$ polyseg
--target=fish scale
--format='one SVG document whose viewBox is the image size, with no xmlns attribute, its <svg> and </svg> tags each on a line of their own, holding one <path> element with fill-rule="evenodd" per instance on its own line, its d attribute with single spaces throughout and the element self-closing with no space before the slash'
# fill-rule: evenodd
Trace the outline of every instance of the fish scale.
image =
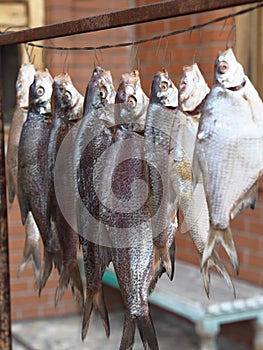
<svg viewBox="0 0 263 350">
<path fill-rule="evenodd" d="M 151 207 L 154 246 L 155 250 L 155 269 L 157 275 L 161 264 L 165 269 L 170 279 L 172 279 L 174 268 L 173 263 L 174 257 L 174 243 L 173 243 L 175 231 L 177 227 L 177 204 L 169 176 L 172 158 L 170 155 L 171 133 L 175 115 L 175 109 L 178 105 L 178 91 L 169 77 L 168 73 L 165 69 L 163 72 L 157 72 L 153 79 L 151 88 L 150 103 L 148 107 L 145 128 L 145 141 L 146 157 L 149 167 L 149 176 L 150 190 L 152 198 Z M 170 258 L 169 250 L 171 254 Z"/>
<path fill-rule="evenodd" d="M 98 172 L 98 182 L 101 188 L 104 183 L 103 176 L 108 176 L 103 171 L 104 167 L 97 167 L 98 161 L 103 153 L 112 143 L 112 129 L 107 127 L 113 126 L 114 113 L 113 108 L 115 96 L 115 92 L 110 71 L 107 71 L 98 66 L 94 70 L 86 90 L 83 117 L 78 129 L 75 141 L 74 150 L 74 166 L 75 182 L 77 226 L 81 244 L 83 255 L 86 283 L 86 298 L 84 306 L 82 324 L 82 341 L 86 337 L 89 327 L 91 314 L 94 308 L 99 312 L 107 337 L 110 335 L 110 327 L 107 310 L 104 299 L 102 283 L 102 277 L 105 270 L 111 259 L 110 249 L 107 245 L 107 235 L 105 224 L 100 220 L 103 213 L 103 209 L 100 200 L 99 192 L 95 186 L 96 180 L 95 168 Z"/>
<path fill-rule="evenodd" d="M 230 218 L 235 216 L 240 210 L 255 207 L 257 182 L 262 173 L 263 167 L 263 108 L 262 101 L 249 79 L 244 73 L 243 68 L 236 60 L 231 48 L 218 55 L 215 64 L 215 81 L 203 108 L 196 141 L 194 160 L 194 167 L 196 171 L 194 185 L 198 182 L 198 168 L 201 169 L 208 206 L 210 219 L 209 233 L 202 259 L 202 267 L 205 268 L 208 260 L 215 248 L 216 244 L 222 244 L 228 255 L 235 270 L 238 271 L 239 267 L 238 257 L 230 226 Z"/>
<path fill-rule="evenodd" d="M 174 122 L 172 134 L 173 134 L 173 156 L 174 160 L 170 174 L 172 183 L 179 201 L 179 205 L 184 215 L 184 221 L 181 228 L 182 231 L 189 231 L 191 237 L 200 255 L 203 254 L 208 238 L 209 228 L 209 215 L 204 188 L 202 181 L 197 184 L 194 191 L 192 191 L 192 185 L 193 171 L 192 164 L 195 146 L 195 141 L 199 123 L 202 108 L 209 92 L 209 89 L 197 65 L 197 64 L 183 67 L 183 73 L 178 86 L 179 90 L 179 105 Z M 207 295 L 209 295 L 210 271 L 210 267 L 215 267 L 219 273 L 223 276 L 226 282 L 233 290 L 235 295 L 235 291 L 231 279 L 220 258 L 217 252 L 214 251 L 206 267 L 202 269 L 202 274 L 204 285 Z"/>
</svg>

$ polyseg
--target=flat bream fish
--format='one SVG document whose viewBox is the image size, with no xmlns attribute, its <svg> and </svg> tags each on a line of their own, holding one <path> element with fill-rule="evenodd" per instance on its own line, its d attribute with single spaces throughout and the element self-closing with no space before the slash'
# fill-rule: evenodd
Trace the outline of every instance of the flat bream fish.
<svg viewBox="0 0 263 350">
<path fill-rule="evenodd" d="M 133 349 L 135 330 L 137 326 L 145 349 L 158 350 L 158 344 L 154 327 L 149 310 L 148 297 L 152 287 L 152 282 L 154 275 L 154 262 L 153 239 L 151 220 L 151 213 L 147 187 L 148 178 L 144 146 L 144 131 L 146 115 L 149 99 L 142 90 L 138 70 L 122 75 L 116 96 L 115 115 L 116 126 L 114 136 L 113 152 L 111 154 L 111 163 L 106 172 L 108 176 L 108 181 L 103 187 L 113 192 L 108 197 L 109 203 L 108 207 L 116 210 L 111 213 L 108 224 L 109 235 L 112 243 L 112 259 L 125 308 L 125 317 L 121 342 L 119 350 Z"/>
<path fill-rule="evenodd" d="M 171 178 L 184 218 L 184 224 L 181 229 L 189 232 L 198 251 L 202 256 L 208 237 L 209 227 L 209 218 L 208 209 L 203 186 L 201 182 L 196 186 L 194 194 L 192 191 L 192 165 L 196 136 L 203 105 L 210 90 L 203 77 L 196 63 L 192 65 L 183 67 L 183 73 L 178 86 L 179 92 L 179 105 L 174 122 L 172 135 L 173 149 L 173 163 L 171 173 Z M 206 291 L 209 296 L 209 285 L 210 279 L 209 272 L 209 268 L 215 266 L 219 273 L 223 275 L 228 285 L 232 286 L 231 279 L 216 251 L 214 251 L 208 263 L 206 268 L 202 270 L 204 285 Z"/>
<path fill-rule="evenodd" d="M 86 297 L 83 314 L 82 329 L 82 341 L 86 337 L 90 323 L 90 319 L 93 309 L 97 309 L 99 313 L 103 323 L 107 337 L 110 335 L 110 326 L 108 316 L 108 312 L 105 304 L 102 283 L 102 277 L 106 268 L 109 264 L 111 260 L 111 254 L 107 236 L 106 228 L 103 222 L 103 206 L 99 192 L 104 182 L 103 177 L 104 164 L 103 161 L 100 168 L 99 161 L 104 152 L 109 148 L 112 143 L 112 134 L 113 130 L 109 127 L 114 125 L 114 110 L 115 92 L 110 71 L 105 70 L 98 66 L 94 70 L 90 81 L 86 90 L 84 106 L 84 113 L 75 140 L 74 162 L 76 187 L 76 204 L 77 224 L 83 255 L 86 283 Z M 98 182 L 99 188 L 94 185 Z"/>
<path fill-rule="evenodd" d="M 230 227 L 230 220 L 241 210 L 249 207 L 254 208 L 256 203 L 257 195 L 257 184 L 263 169 L 263 108 L 262 101 L 249 79 L 244 73 L 243 67 L 237 61 L 231 48 L 218 55 L 215 64 L 214 83 L 204 105 L 202 112 L 196 140 L 193 169 L 194 173 L 194 185 L 197 184 L 201 174 L 203 179 L 205 192 L 207 200 L 210 221 L 209 232 L 202 259 L 202 268 L 205 268 L 214 251 L 215 245 L 221 243 L 230 258 L 233 267 L 238 273 L 239 267 L 238 256 Z"/>
<path fill-rule="evenodd" d="M 51 101 L 52 107 L 53 122 L 50 132 L 48 148 L 48 204 L 47 211 L 49 219 L 50 227 L 54 227 L 58 237 L 62 252 L 62 263 L 58 286 L 56 291 L 55 304 L 61 299 L 69 283 L 71 284 L 73 293 L 82 307 L 84 303 L 84 299 L 82 282 L 77 259 L 77 249 L 79 242 L 78 234 L 71 226 L 65 218 L 62 212 L 56 197 L 56 192 L 54 180 L 54 172 L 57 153 L 64 139 L 73 126 L 81 119 L 83 111 L 83 97 L 76 89 L 72 83 L 70 77 L 66 72 L 54 77 L 53 84 L 53 89 Z M 60 173 L 59 181 L 63 183 L 66 190 L 69 179 L 67 169 L 63 169 Z M 63 204 L 69 205 L 73 211 L 72 201 L 68 201 Z"/>
<path fill-rule="evenodd" d="M 24 123 L 27 117 L 28 110 L 29 90 L 30 86 L 33 82 L 35 73 L 35 69 L 33 64 L 30 63 L 26 64 L 22 64 L 19 71 L 16 83 L 16 104 L 14 113 L 11 122 L 9 131 L 7 151 L 7 167 L 9 203 L 11 206 L 17 193 L 17 183 L 18 161 L 18 150 L 21 132 Z M 18 278 L 31 260 L 37 285 L 39 282 L 41 261 L 40 234 L 33 217 L 32 213 L 29 213 L 26 219 L 25 228 L 25 243 L 22 258 L 18 270 Z"/>
<path fill-rule="evenodd" d="M 177 220 L 177 213 L 178 207 L 174 192 L 170 181 L 171 159 L 170 154 L 170 137 L 175 116 L 176 109 L 178 105 L 178 91 L 168 74 L 166 70 L 162 72 L 157 72 L 154 76 L 151 87 L 150 102 L 148 107 L 145 128 L 145 136 L 146 158 L 149 168 L 149 179 L 152 202 L 152 216 L 153 238 L 155 250 L 155 270 L 158 271 L 161 262 L 171 280 L 173 278 L 174 268 L 174 259 L 175 249 L 174 236 L 178 225 Z"/>
<path fill-rule="evenodd" d="M 47 211 L 47 150 L 48 146 L 50 129 L 52 124 L 51 105 L 52 84 L 53 80 L 47 69 L 46 71 L 37 71 L 33 83 L 30 87 L 29 98 L 29 109 L 26 122 L 24 123 L 19 144 L 18 157 L 18 196 L 22 222 L 24 225 L 29 212 L 32 212 L 35 221 L 40 232 L 44 247 L 44 262 L 40 277 L 39 294 L 46 282 L 52 270 L 53 262 L 59 270 L 61 262 L 61 250 L 55 233 L 50 231 L 48 222 Z"/>
</svg>

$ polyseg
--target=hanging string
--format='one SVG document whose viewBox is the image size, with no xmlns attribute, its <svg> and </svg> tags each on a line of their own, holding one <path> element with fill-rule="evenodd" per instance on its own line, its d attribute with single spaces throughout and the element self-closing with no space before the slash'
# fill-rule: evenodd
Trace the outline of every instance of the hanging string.
<svg viewBox="0 0 263 350">
<path fill-rule="evenodd" d="M 185 29 L 181 29 L 155 36 L 150 38 L 142 39 L 136 41 L 126 42 L 119 43 L 111 45 L 92 46 L 76 47 L 64 47 L 52 45 L 42 45 L 30 42 L 25 45 L 27 45 L 38 48 L 50 50 L 74 51 L 84 50 L 92 51 L 108 49 L 125 47 L 134 45 L 138 45 L 157 40 L 161 41 L 162 39 L 181 34 L 194 31 L 195 30 L 199 30 L 209 25 L 223 21 L 227 22 L 226 21 L 231 18 L 235 18 L 237 16 L 242 15 L 263 7 L 263 2 L 252 7 L 245 9 L 223 16 L 214 19 L 210 21 L 195 25 L 192 26 Z M 8 31 L 6 30 L 0 34 L 4 34 Z"/>
</svg>

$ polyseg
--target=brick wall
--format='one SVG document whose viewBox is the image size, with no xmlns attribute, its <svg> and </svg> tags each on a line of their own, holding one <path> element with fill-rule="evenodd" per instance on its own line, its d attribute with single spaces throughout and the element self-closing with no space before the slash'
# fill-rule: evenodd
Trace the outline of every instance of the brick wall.
<svg viewBox="0 0 263 350">
<path fill-rule="evenodd" d="M 205 28 L 201 32 L 197 31 L 147 43 L 131 49 L 127 48 L 105 50 L 101 52 L 89 51 L 64 52 L 43 50 L 43 58 L 52 75 L 58 74 L 67 69 L 79 91 L 84 94 L 94 66 L 99 63 L 105 68 L 111 70 L 116 88 L 121 74 L 135 68 L 140 68 L 142 83 L 145 92 L 149 93 L 152 78 L 155 72 L 163 67 L 167 68 L 173 80 L 177 84 L 182 71 L 183 65 L 192 63 L 196 61 L 208 82 L 212 83 L 214 60 L 219 50 L 225 49 L 232 23 L 226 22 L 222 31 L 223 23 L 215 24 Z M 35 290 L 31 266 L 26 269 L 19 280 L 16 278 L 18 264 L 21 258 L 24 241 L 24 229 L 21 224 L 17 202 L 9 211 L 9 229 L 12 313 L 13 320 L 67 314 L 81 311 L 69 290 L 55 310 L 54 303 L 54 296 L 58 276 L 54 271 L 39 299 Z M 263 225 L 263 196 L 261 191 L 256 210 L 248 210 L 240 214 L 232 223 L 233 232 L 240 259 L 240 278 L 256 284 L 262 285 L 263 279 L 263 236 L 261 232 Z M 85 34 L 73 37 L 56 39 L 45 43 L 49 45 L 64 46 L 94 46 L 102 44 L 111 44 L 138 39 L 151 37 L 158 34 L 188 27 L 211 19 L 229 13 L 229 9 L 206 14 L 202 14 L 123 28 L 114 29 L 95 34 Z M 97 1 L 69 0 L 46 0 L 46 24 L 68 20 L 145 4 L 153 2 L 149 0 L 100 1 L 100 8 Z M 177 259 L 199 264 L 199 258 L 188 234 L 183 234 L 179 232 L 176 237 L 177 247 Z"/>
</svg>

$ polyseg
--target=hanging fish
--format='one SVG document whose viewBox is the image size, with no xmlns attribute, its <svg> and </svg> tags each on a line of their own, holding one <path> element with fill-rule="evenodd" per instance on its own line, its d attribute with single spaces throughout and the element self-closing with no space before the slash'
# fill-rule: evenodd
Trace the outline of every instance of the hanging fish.
<svg viewBox="0 0 263 350">
<path fill-rule="evenodd" d="M 46 282 L 51 272 L 53 260 L 57 268 L 60 268 L 61 260 L 61 252 L 59 243 L 54 232 L 50 232 L 47 215 L 47 151 L 50 129 L 52 124 L 51 105 L 52 83 L 53 79 L 47 70 L 43 72 L 41 71 L 36 72 L 33 84 L 30 86 L 29 97 L 29 109 L 26 122 L 24 123 L 21 134 L 18 153 L 18 196 L 22 221 L 24 225 L 29 212 L 31 211 L 40 232 L 44 247 L 44 266 L 41 275 L 39 290 L 40 293 Z"/>
<path fill-rule="evenodd" d="M 158 344 L 154 327 L 150 314 L 148 304 L 148 297 L 151 290 L 154 276 L 154 262 L 153 239 L 148 191 L 145 187 L 148 181 L 147 164 L 145 160 L 144 141 L 144 131 L 147 108 L 149 100 L 142 90 L 138 70 L 122 75 L 116 97 L 115 115 L 116 125 L 114 137 L 113 151 L 111 155 L 111 165 L 107 168 L 108 182 L 104 183 L 104 188 L 113 192 L 107 198 L 109 202 L 108 207 L 116 209 L 109 218 L 108 224 L 109 234 L 112 244 L 112 259 L 125 308 L 125 317 L 120 350 L 132 349 L 133 345 L 136 325 L 138 327 L 144 348 L 158 349 Z"/>
<path fill-rule="evenodd" d="M 114 120 L 114 108 L 115 92 L 110 71 L 107 71 L 98 66 L 94 70 L 85 94 L 84 111 L 83 117 L 78 130 L 75 142 L 74 162 L 76 182 L 77 204 L 76 203 L 78 233 L 80 237 L 80 242 L 82 247 L 86 281 L 86 299 L 84 307 L 82 327 L 82 341 L 86 336 L 88 331 L 91 314 L 95 307 L 99 312 L 108 338 L 110 334 L 110 328 L 107 309 L 104 300 L 102 284 L 102 276 L 111 259 L 109 244 L 107 240 L 107 234 L 105 226 L 103 222 L 101 196 L 98 195 L 99 188 L 95 187 L 96 181 L 100 187 L 103 182 L 103 174 L 104 164 L 103 161 L 100 168 L 99 161 L 101 156 L 110 146 L 112 142 L 112 130 L 109 126 L 113 126 Z"/>
<path fill-rule="evenodd" d="M 170 137 L 175 115 L 175 111 L 178 105 L 178 91 L 169 77 L 168 73 L 165 69 L 163 72 L 157 72 L 154 77 L 151 88 L 150 103 L 148 107 L 146 120 L 145 131 L 146 158 L 149 165 L 149 174 L 150 190 L 152 194 L 152 220 L 155 254 L 155 270 L 159 271 L 160 260 L 171 280 L 173 278 L 174 268 L 174 237 L 177 226 L 177 202 L 170 181 L 170 171 L 172 158 L 170 156 Z M 171 258 L 168 250 L 171 250 Z"/>
<path fill-rule="evenodd" d="M 11 206 L 17 193 L 17 182 L 18 160 L 18 150 L 20 137 L 23 125 L 26 119 L 28 111 L 29 87 L 33 83 L 35 72 L 34 64 L 27 63 L 29 64 L 22 64 L 19 71 L 16 83 L 16 104 L 14 113 L 11 122 L 9 131 L 7 151 L 7 168 L 9 203 Z M 26 219 L 25 226 L 25 243 L 22 258 L 18 270 L 18 278 L 31 260 L 37 285 L 38 286 L 40 274 L 41 257 L 40 240 L 40 234 L 34 220 L 32 213 L 29 213 Z"/>
<path fill-rule="evenodd" d="M 210 90 L 205 81 L 197 65 L 197 64 L 183 67 L 183 73 L 178 86 L 179 90 L 179 106 L 174 120 L 173 131 L 173 157 L 174 159 L 171 172 L 172 183 L 182 211 L 184 216 L 184 222 L 199 253 L 202 255 L 207 241 L 209 229 L 209 215 L 204 191 L 203 184 L 199 183 L 196 188 L 194 193 L 192 193 L 192 165 L 195 142 L 198 126 L 203 105 Z M 209 296 L 209 280 L 210 282 L 209 268 L 215 266 L 218 271 L 225 279 L 228 285 L 234 288 L 231 279 L 222 262 L 219 256 L 215 250 L 211 256 L 206 268 L 202 270 L 203 279 L 206 292 Z"/>
<path fill-rule="evenodd" d="M 257 195 L 257 183 L 263 169 L 263 108 L 262 101 L 249 79 L 244 73 L 243 67 L 237 61 L 231 48 L 218 55 L 215 64 L 215 77 L 214 84 L 208 96 L 203 108 L 197 135 L 194 156 L 194 186 L 198 183 L 199 176 L 201 170 L 208 207 L 210 221 L 209 232 L 202 259 L 202 269 L 206 267 L 217 243 L 221 243 L 229 256 L 233 267 L 238 273 L 239 267 L 238 257 L 230 226 L 230 220 L 241 210 L 249 207 L 254 208 L 256 203 Z"/>
<path fill-rule="evenodd" d="M 34 64 L 22 64 L 20 68 L 16 83 L 16 103 L 15 110 L 11 122 L 9 131 L 7 153 L 7 161 L 8 183 L 9 203 L 12 204 L 17 193 L 17 180 L 18 158 L 18 149 L 20 137 L 23 125 L 27 117 L 28 109 L 29 87 L 33 83 L 35 72 Z"/>
<path fill-rule="evenodd" d="M 77 257 L 78 234 L 72 228 L 65 218 L 57 201 L 54 182 L 54 170 L 57 154 L 62 142 L 72 127 L 81 119 L 83 111 L 83 97 L 76 89 L 67 73 L 62 73 L 54 78 L 53 85 L 53 91 L 51 100 L 52 104 L 53 123 L 50 132 L 48 148 L 48 205 L 47 210 L 51 231 L 54 224 L 62 252 L 62 264 L 58 287 L 56 291 L 55 304 L 61 299 L 70 281 L 74 293 L 81 306 L 83 306 L 84 300 L 82 282 Z M 59 181 L 64 182 L 66 187 L 68 182 L 68 174 L 65 168 L 63 173 L 61 171 Z M 69 206 L 73 207 L 71 201 Z"/>
</svg>

